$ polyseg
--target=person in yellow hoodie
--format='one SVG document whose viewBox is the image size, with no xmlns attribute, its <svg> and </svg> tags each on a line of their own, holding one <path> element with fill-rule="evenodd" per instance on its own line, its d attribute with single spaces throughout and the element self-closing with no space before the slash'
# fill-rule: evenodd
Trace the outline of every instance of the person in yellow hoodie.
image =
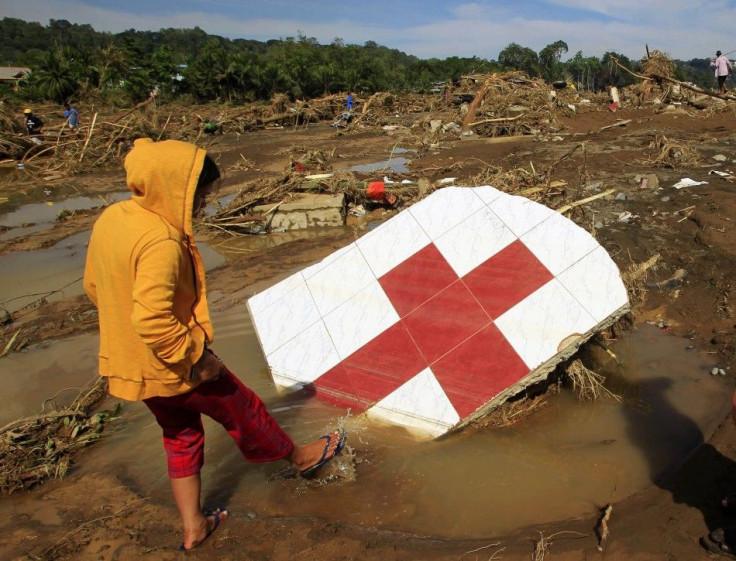
<svg viewBox="0 0 736 561">
<path fill-rule="evenodd" d="M 125 160 L 126 180 L 133 197 L 109 206 L 95 223 L 88 248 L 83 288 L 98 309 L 100 337 L 98 373 L 108 379 L 110 395 L 130 401 L 143 400 L 161 427 L 174 498 L 182 519 L 184 539 L 180 549 L 189 550 L 201 544 L 229 514 L 224 508 L 203 512 L 200 502 L 204 439 L 201 414 L 208 415 L 228 430 L 246 460 L 257 462 L 287 459 L 302 476 L 309 477 L 341 451 L 347 436 L 341 428 L 307 445 L 296 446 L 268 412 L 258 396 L 240 382 L 211 349 L 214 334 L 207 303 L 204 265 L 193 239 L 192 219 L 205 207 L 207 195 L 221 176 L 215 163 L 205 151 L 192 144 L 173 140 L 154 142 L 150 139 L 137 139 Z"/>
</svg>

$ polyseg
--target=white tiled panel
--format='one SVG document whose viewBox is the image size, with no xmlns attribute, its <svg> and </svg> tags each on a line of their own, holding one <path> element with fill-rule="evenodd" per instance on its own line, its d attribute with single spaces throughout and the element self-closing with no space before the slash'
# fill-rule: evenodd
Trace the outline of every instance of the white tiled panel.
<svg viewBox="0 0 736 561">
<path fill-rule="evenodd" d="M 399 320 L 399 316 L 377 280 L 371 284 L 344 304 L 325 316 L 324 322 L 341 360 L 343 360 Z"/>
<path fill-rule="evenodd" d="M 597 322 L 593 318 L 569 293 L 557 280 L 553 279 L 496 319 L 495 324 L 531 370 L 533 370 L 557 354 L 560 343 L 571 335 L 584 334 L 595 326 Z"/>
<path fill-rule="evenodd" d="M 372 270 L 376 278 L 379 278 L 426 246 L 431 242 L 425 231 L 421 228 L 412 214 L 407 209 L 387 222 L 358 239 L 356 243 Z"/>
</svg>

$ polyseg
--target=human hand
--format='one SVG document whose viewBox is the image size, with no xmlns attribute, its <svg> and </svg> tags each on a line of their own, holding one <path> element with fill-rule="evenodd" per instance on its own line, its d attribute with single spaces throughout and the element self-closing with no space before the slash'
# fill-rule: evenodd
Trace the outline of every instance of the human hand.
<svg viewBox="0 0 736 561">
<path fill-rule="evenodd" d="M 215 380 L 219 377 L 224 367 L 223 361 L 207 348 L 198 361 L 193 365 L 193 375 L 194 379 L 204 382 Z"/>
</svg>

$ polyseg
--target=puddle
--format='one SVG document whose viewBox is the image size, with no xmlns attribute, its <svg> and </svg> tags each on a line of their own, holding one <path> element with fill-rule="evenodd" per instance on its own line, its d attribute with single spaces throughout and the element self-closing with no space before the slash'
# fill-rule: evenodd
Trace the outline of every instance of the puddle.
<svg viewBox="0 0 736 561">
<path fill-rule="evenodd" d="M 346 169 L 356 172 L 369 173 L 375 172 L 388 173 L 409 173 L 409 169 L 406 164 L 409 162 L 409 159 L 403 157 L 399 157 L 379 162 L 352 166 Z"/>
<path fill-rule="evenodd" d="M 11 229 L 6 232 L 0 234 L 0 241 L 12 239 L 45 229 L 56 220 L 60 212 L 90 209 L 108 205 L 112 203 L 130 198 L 130 191 L 108 193 L 104 196 L 80 196 L 57 200 L 51 197 L 58 199 L 58 193 L 54 195 L 43 195 L 48 199 L 46 202 L 25 204 L 15 209 L 0 213 L 0 225 Z M 219 206 L 225 206 L 235 198 L 236 194 L 223 196 L 218 201 Z M 210 205 L 205 210 L 208 214 L 216 210 L 216 205 Z M 0 210 L 4 207 L 0 203 Z"/>
<path fill-rule="evenodd" d="M 0 270 L 4 271 L 0 279 L 0 306 L 11 313 L 32 303 L 48 293 L 47 301 L 52 301 L 76 296 L 83 293 L 82 279 L 86 254 L 86 246 L 91 232 L 87 231 L 70 236 L 48 249 L 31 252 L 13 252 L 0 256 Z M 52 291 L 59 291 L 54 294 L 48 294 Z"/>
<path fill-rule="evenodd" d="M 286 464 L 245 464 L 225 432 L 207 420 L 207 464 L 203 472 L 205 503 L 226 504 L 239 513 L 254 512 L 259 516 L 307 516 L 366 527 L 450 538 L 494 536 L 528 526 L 593 514 L 603 505 L 623 499 L 651 485 L 653 481 L 682 462 L 724 419 L 731 405 L 727 378 L 711 376 L 712 359 L 704 353 L 685 350 L 691 341 L 671 336 L 649 325 L 627 335 L 612 348 L 626 366 L 621 370 L 613 361 L 606 368 L 612 390 L 621 392 L 623 404 L 611 400 L 581 405 L 567 391 L 551 397 L 550 404 L 513 428 L 502 429 L 469 429 L 439 441 L 417 442 L 402 429 L 375 425 L 358 418 L 349 419 L 350 437 L 348 444 L 355 454 L 357 479 L 318 488 L 299 479 L 274 478 Z M 217 333 L 216 349 L 244 382 L 259 393 L 282 425 L 298 441 L 306 441 L 326 431 L 350 412 L 295 393 L 278 394 L 273 386 L 244 304 L 213 316 Z M 171 503 L 158 427 L 141 403 L 125 404 L 124 417 L 102 443 L 90 449 L 76 469 L 82 474 L 100 472 L 114 474 L 157 502 Z M 9 377 L 27 379 L 28 394 L 13 388 L 14 400 L 35 412 L 42 397 L 38 379 L 53 377 L 58 387 L 80 385 L 94 369 L 95 337 L 86 336 L 28 350 L 6 363 Z M 46 387 L 46 398 L 56 387 Z"/>
<path fill-rule="evenodd" d="M 61 212 L 67 211 L 84 210 L 98 207 L 129 198 L 130 192 L 114 192 L 105 195 L 104 198 L 100 196 L 81 196 L 59 199 L 57 195 L 50 195 L 45 202 L 25 204 L 15 210 L 0 214 L 0 226 L 11 228 L 21 226 L 25 224 L 46 224 L 53 223 Z"/>
<path fill-rule="evenodd" d="M 13 252 L 0 256 L 0 270 L 4 271 L 0 279 L 0 307 L 12 313 L 36 302 L 45 295 L 48 302 L 73 297 L 83 294 L 82 280 L 86 255 L 86 248 L 91 232 L 87 231 L 67 237 L 48 249 L 29 252 Z M 212 249 L 206 244 L 197 242 L 207 270 L 223 265 L 226 257 Z"/>
<path fill-rule="evenodd" d="M 548 405 L 514 427 L 503 429 L 468 429 L 439 441 L 418 442 L 402 429 L 376 425 L 300 393 L 278 393 L 270 379 L 245 303 L 213 315 L 217 336 L 215 348 L 244 382 L 259 393 L 282 425 L 300 443 L 327 432 L 340 419 L 347 419 L 358 478 L 318 488 L 301 480 L 273 478 L 285 464 L 245 464 L 225 432 L 209 422 L 203 489 L 207 504 L 226 504 L 239 513 L 251 511 L 260 516 L 307 516 L 359 526 L 450 538 L 494 536 L 523 527 L 594 514 L 604 504 L 618 501 L 646 488 L 678 465 L 709 436 L 730 410 L 729 377 L 711 376 L 712 356 L 685 349 L 692 343 L 647 325 L 626 335 L 613 349 L 625 366 L 610 361 L 603 370 L 611 390 L 624 396 L 622 404 L 610 400 L 580 405 L 568 391 L 552 396 Z M 0 425 L 18 417 L 38 413 L 42 401 L 58 393 L 57 400 L 61 405 L 75 394 L 64 388 L 78 388 L 92 378 L 96 369 L 97 335 L 86 335 L 30 348 L 2 359 L 6 405 L 0 413 Z M 75 469 L 78 473 L 111 473 L 158 502 L 172 504 L 158 427 L 143 405 L 125 404 L 124 417 L 101 444 L 91 448 Z M 89 231 L 69 237 L 48 250 L 0 255 L 0 292 L 6 308 L 15 311 L 56 287 L 67 297 L 83 293 L 81 283 Z M 198 242 L 208 269 L 223 264 L 226 257 L 273 247 L 289 241 L 323 235 L 324 231 L 300 231 L 260 236 L 245 236 L 211 247 Z"/>
<path fill-rule="evenodd" d="M 328 228 L 313 228 L 279 232 L 272 232 L 267 235 L 247 235 L 234 237 L 215 243 L 209 247 L 227 259 L 239 258 L 250 253 L 268 249 L 272 249 L 280 245 L 294 241 L 320 238 L 327 235 L 331 235 L 340 230 L 353 232 L 353 228 L 336 226 Z M 197 242 L 199 247 L 202 242 Z M 376 225 L 381 224 L 377 221 Z"/>
</svg>

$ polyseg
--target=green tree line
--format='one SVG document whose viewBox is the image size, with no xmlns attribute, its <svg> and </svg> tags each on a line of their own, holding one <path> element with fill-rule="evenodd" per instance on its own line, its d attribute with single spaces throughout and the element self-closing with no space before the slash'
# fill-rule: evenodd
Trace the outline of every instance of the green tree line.
<svg viewBox="0 0 736 561">
<path fill-rule="evenodd" d="M 267 100 L 278 92 L 294 99 L 312 98 L 339 92 L 354 91 L 364 95 L 380 91 L 396 92 L 431 92 L 437 82 L 458 81 L 462 75 L 520 70 L 532 77 L 549 81 L 564 80 L 575 84 L 579 89 L 600 90 L 612 83 L 623 87 L 637 79 L 614 63 L 613 58 L 635 72 L 639 63 L 612 51 L 600 58 L 584 56 L 582 51 L 562 62 L 568 51 L 568 45 L 560 39 L 538 51 L 513 43 L 503 49 L 496 60 L 473 57 L 457 57 L 422 59 L 368 41 L 362 45 L 346 44 L 339 36 L 326 46 L 304 35 L 263 42 L 244 39 L 230 39 L 208 34 L 199 28 L 150 31 L 127 30 L 121 33 L 97 32 L 89 25 L 72 24 L 65 20 L 50 20 L 48 25 L 5 17 L 0 22 L 0 65 L 30 67 L 33 73 L 13 94 L 30 101 L 52 100 L 60 103 L 93 95 L 134 102 L 143 100 L 155 89 L 165 99 L 187 99 L 199 102 L 215 101 L 237 103 Z M 713 81 L 707 60 L 694 60 L 689 63 L 677 62 L 678 77 L 709 87 Z M 10 95 L 10 86 L 4 86 L 3 94 Z"/>
</svg>

